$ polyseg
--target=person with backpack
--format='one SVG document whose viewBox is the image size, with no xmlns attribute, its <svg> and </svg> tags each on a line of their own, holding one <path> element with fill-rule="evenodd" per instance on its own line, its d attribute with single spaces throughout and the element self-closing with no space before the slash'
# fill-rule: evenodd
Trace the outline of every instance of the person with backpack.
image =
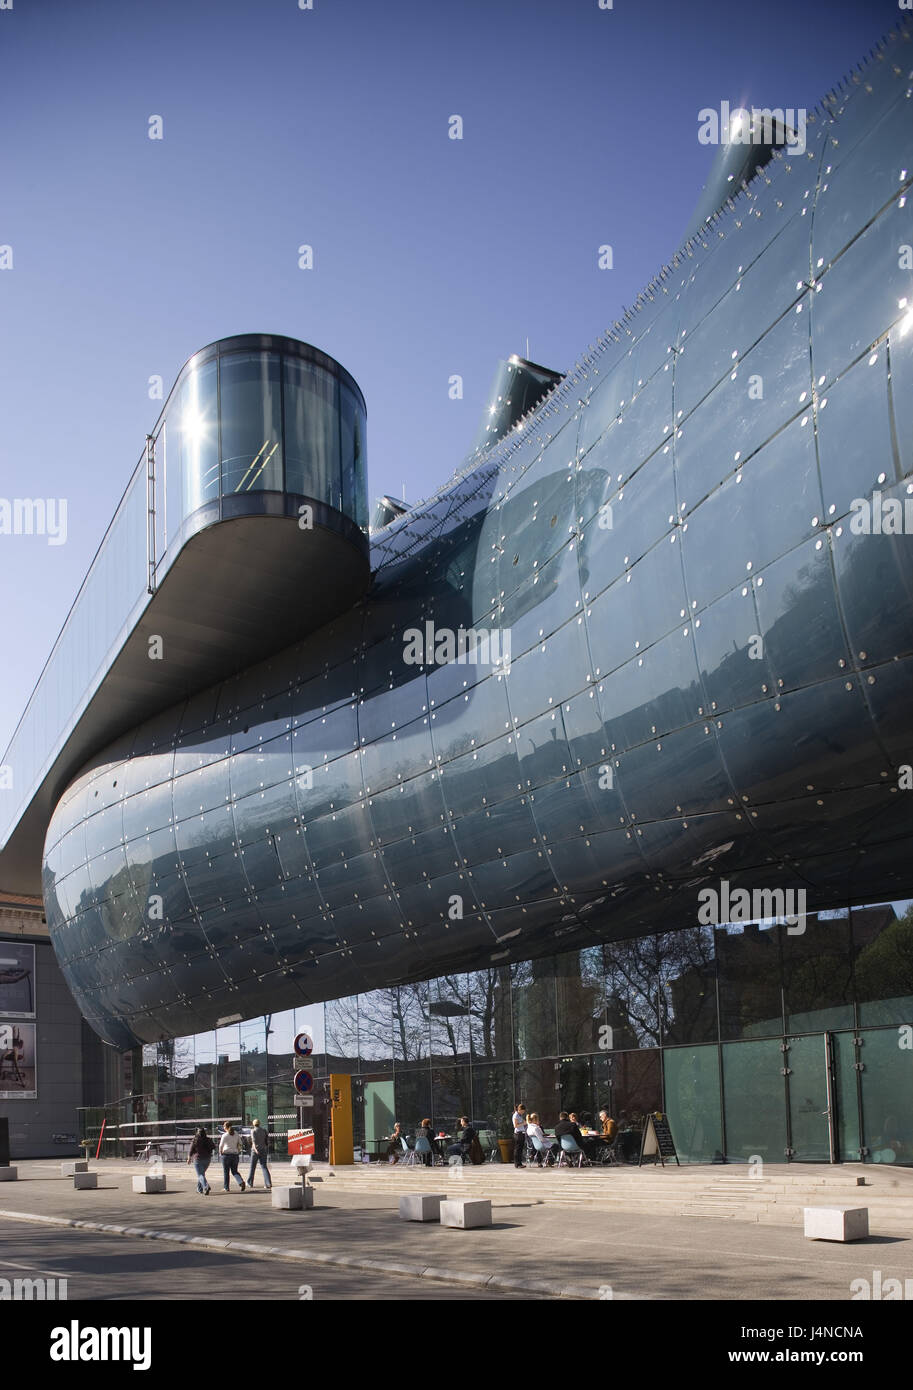
<svg viewBox="0 0 913 1390">
<path fill-rule="evenodd" d="M 199 1127 L 191 1144 L 187 1160 L 188 1164 L 193 1162 L 197 1177 L 198 1192 L 202 1195 L 209 1195 L 211 1189 L 206 1178 L 206 1173 L 212 1158 L 215 1146 L 203 1127 Z"/>
<path fill-rule="evenodd" d="M 254 1177 L 258 1162 L 262 1168 L 265 1191 L 270 1191 L 272 1186 L 270 1173 L 268 1167 L 268 1133 L 260 1124 L 259 1119 L 253 1119 L 250 1138 L 251 1146 L 251 1160 L 248 1178 L 248 1186 L 253 1190 L 254 1182 Z"/>
</svg>

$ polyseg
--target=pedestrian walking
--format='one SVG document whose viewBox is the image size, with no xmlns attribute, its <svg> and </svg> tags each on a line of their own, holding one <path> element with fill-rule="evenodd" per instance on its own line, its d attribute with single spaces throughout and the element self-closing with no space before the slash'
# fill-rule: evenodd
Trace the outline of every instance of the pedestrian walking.
<svg viewBox="0 0 913 1390">
<path fill-rule="evenodd" d="M 253 1189 L 255 1172 L 259 1162 L 262 1169 L 265 1189 L 271 1191 L 271 1177 L 268 1166 L 268 1133 L 260 1124 L 259 1119 L 253 1119 L 251 1133 L 251 1160 L 248 1178 L 248 1186 Z"/>
<path fill-rule="evenodd" d="M 191 1145 L 187 1161 L 189 1165 L 192 1161 L 196 1172 L 198 1192 L 202 1195 L 209 1195 L 211 1189 L 206 1177 L 206 1173 L 210 1164 L 215 1147 L 214 1143 L 202 1126 L 197 1130 Z"/>
<path fill-rule="evenodd" d="M 220 1138 L 219 1147 L 219 1154 L 222 1160 L 224 1189 L 227 1193 L 230 1188 L 229 1178 L 232 1174 L 238 1182 L 242 1192 L 246 1190 L 246 1185 L 238 1171 L 240 1148 L 240 1137 L 236 1132 L 230 1122 L 226 1121 L 223 1126 L 223 1133 Z"/>
</svg>

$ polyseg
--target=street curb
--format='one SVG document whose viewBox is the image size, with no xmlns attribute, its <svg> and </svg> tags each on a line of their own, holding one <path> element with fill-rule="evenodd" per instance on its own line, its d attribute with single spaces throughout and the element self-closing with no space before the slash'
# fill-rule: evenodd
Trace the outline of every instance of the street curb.
<svg viewBox="0 0 913 1390">
<path fill-rule="evenodd" d="M 0 1218 L 145 1239 L 152 1239 L 231 1253 L 236 1252 L 257 1258 L 282 1259 L 324 1265 L 360 1269 L 367 1273 L 384 1273 L 447 1283 L 464 1288 L 469 1285 L 483 1289 L 487 1287 L 515 1292 L 539 1293 L 555 1299 L 601 1300 L 601 1289 L 567 1284 L 557 1289 L 547 1282 L 465 1272 L 437 1267 L 350 1256 L 340 1256 L 304 1249 L 289 1249 L 211 1237 L 191 1236 L 179 1233 L 0 1209 Z"/>
</svg>

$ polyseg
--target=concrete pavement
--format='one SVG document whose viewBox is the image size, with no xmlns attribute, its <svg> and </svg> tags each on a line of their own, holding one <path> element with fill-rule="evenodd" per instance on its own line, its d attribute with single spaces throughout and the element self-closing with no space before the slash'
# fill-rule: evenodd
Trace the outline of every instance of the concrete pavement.
<svg viewBox="0 0 913 1390">
<path fill-rule="evenodd" d="M 130 1180 L 141 1166 L 101 1162 L 90 1165 L 100 1175 L 97 1191 L 76 1191 L 55 1162 L 21 1161 L 19 1181 L 0 1188 L 0 1226 L 6 1236 L 55 1250 L 80 1252 L 102 1237 L 112 1251 L 122 1248 L 125 1272 L 153 1243 L 158 1253 L 167 1248 L 182 1289 L 181 1297 L 205 1297 L 227 1277 L 233 1286 L 261 1281 L 262 1297 L 297 1297 L 264 1290 L 327 1279 L 327 1297 L 414 1297 L 417 1287 L 445 1300 L 458 1292 L 484 1298 L 514 1294 L 597 1299 L 849 1300 L 854 1279 L 913 1279 L 913 1236 L 881 1228 L 866 1241 L 847 1246 L 805 1241 L 800 1228 L 728 1220 L 710 1215 L 684 1216 L 550 1205 L 536 1197 L 537 1173 L 529 1173 L 529 1187 L 510 1200 L 493 1192 L 493 1228 L 467 1232 L 399 1221 L 397 1208 L 405 1177 L 387 1192 L 345 1190 L 324 1172 L 312 1212 L 275 1212 L 264 1191 L 222 1193 L 220 1184 L 207 1199 L 196 1194 L 192 1170 L 166 1164 L 170 1191 L 160 1195 L 134 1195 Z M 437 1172 L 438 1190 L 460 1195 L 446 1172 Z M 276 1175 L 289 1176 L 285 1163 L 276 1165 Z M 266 1260 L 274 1269 L 258 1276 Z"/>
</svg>

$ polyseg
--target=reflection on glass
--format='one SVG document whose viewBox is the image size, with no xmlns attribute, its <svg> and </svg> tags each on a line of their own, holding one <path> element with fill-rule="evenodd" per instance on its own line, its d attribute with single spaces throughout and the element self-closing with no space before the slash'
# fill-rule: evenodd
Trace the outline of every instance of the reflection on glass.
<svg viewBox="0 0 913 1390">
<path fill-rule="evenodd" d="M 656 1046 L 660 1041 L 660 1009 L 659 972 L 661 953 L 656 937 L 644 937 L 628 941 L 609 943 L 604 947 L 606 982 L 606 1019 L 611 1031 L 610 1037 L 614 1050 Z"/>
<path fill-rule="evenodd" d="M 554 961 L 547 959 L 517 964 L 511 968 L 515 1055 L 519 1058 L 554 1056 L 557 1046 L 555 1004 Z"/>
<path fill-rule="evenodd" d="M 900 902 L 852 908 L 852 936 L 855 959 L 855 984 L 859 1007 L 859 1020 L 862 1025 L 913 1024 L 913 903 Z"/>
<path fill-rule="evenodd" d="M 510 969 L 506 965 L 471 973 L 466 977 L 467 984 L 470 1030 L 470 1043 L 474 1060 L 510 1059 L 513 1055 L 511 1010 Z"/>
<path fill-rule="evenodd" d="M 336 378 L 319 365 L 286 356 L 283 361 L 285 426 L 286 492 L 323 500 L 338 508 L 341 489 L 340 458 L 340 425 L 338 411 L 339 386 Z"/>
<path fill-rule="evenodd" d="M 849 932 L 849 912 L 845 910 L 809 914 L 805 920 L 805 932 L 792 934 L 787 930 L 782 935 L 784 993 L 788 1028 L 792 1033 L 803 1033 L 826 1029 L 851 1028 L 854 1022 L 852 972 Z"/>
<path fill-rule="evenodd" d="M 705 1162 L 722 1161 L 722 1138 L 718 1048 L 710 1046 L 670 1048 L 664 1051 L 665 1107 L 679 1159 L 683 1162 Z"/>
<path fill-rule="evenodd" d="M 220 386 L 222 455 L 222 493 L 227 494 L 266 490 L 282 491 L 283 464 L 281 446 L 279 359 L 276 354 L 229 354 L 221 359 Z"/>
<path fill-rule="evenodd" d="M 599 1049 L 610 1050 L 613 1044 L 606 1027 L 606 1006 L 603 973 L 603 953 L 600 945 L 558 956 L 555 962 L 559 1051 L 569 1055 L 594 1052 Z"/>
<path fill-rule="evenodd" d="M 719 974 L 720 1022 L 721 1035 L 724 1039 L 781 1034 L 783 1030 L 781 984 L 777 926 L 751 923 L 744 926 L 731 924 L 718 928 L 715 933 L 716 953 Z"/>
<path fill-rule="evenodd" d="M 215 499 L 219 494 L 217 362 L 213 361 L 195 369 L 189 373 L 169 414 L 168 424 L 179 440 L 180 456 L 180 472 L 183 483 L 183 516 L 187 516 L 206 502 Z M 174 441 L 169 437 L 169 447 L 174 447 Z"/>
<path fill-rule="evenodd" d="M 893 1029 L 867 1030 L 861 1033 L 862 1045 L 859 1056 L 864 1063 L 861 1080 L 866 1145 L 868 1149 L 867 1161 L 882 1164 L 913 1164 L 913 1049 L 899 1045 L 898 1031 Z"/>
<path fill-rule="evenodd" d="M 780 1039 L 726 1044 L 722 1047 L 725 1096 L 726 1156 L 731 1161 L 747 1162 L 756 1155 L 769 1162 L 785 1162 L 787 1142 L 785 1092 L 782 1071 L 784 1064 Z"/>
<path fill-rule="evenodd" d="M 717 1037 L 716 974 L 713 928 L 708 925 L 665 933 L 656 939 L 660 957 L 659 972 L 664 991 L 663 1041 L 667 1044 L 694 1043 L 715 1041 Z"/>
<path fill-rule="evenodd" d="M 367 526 L 366 486 L 367 470 L 366 445 L 366 423 L 363 409 L 354 395 L 344 384 L 340 383 L 341 471 L 341 498 L 332 505 L 352 517 L 361 528 Z"/>
</svg>

